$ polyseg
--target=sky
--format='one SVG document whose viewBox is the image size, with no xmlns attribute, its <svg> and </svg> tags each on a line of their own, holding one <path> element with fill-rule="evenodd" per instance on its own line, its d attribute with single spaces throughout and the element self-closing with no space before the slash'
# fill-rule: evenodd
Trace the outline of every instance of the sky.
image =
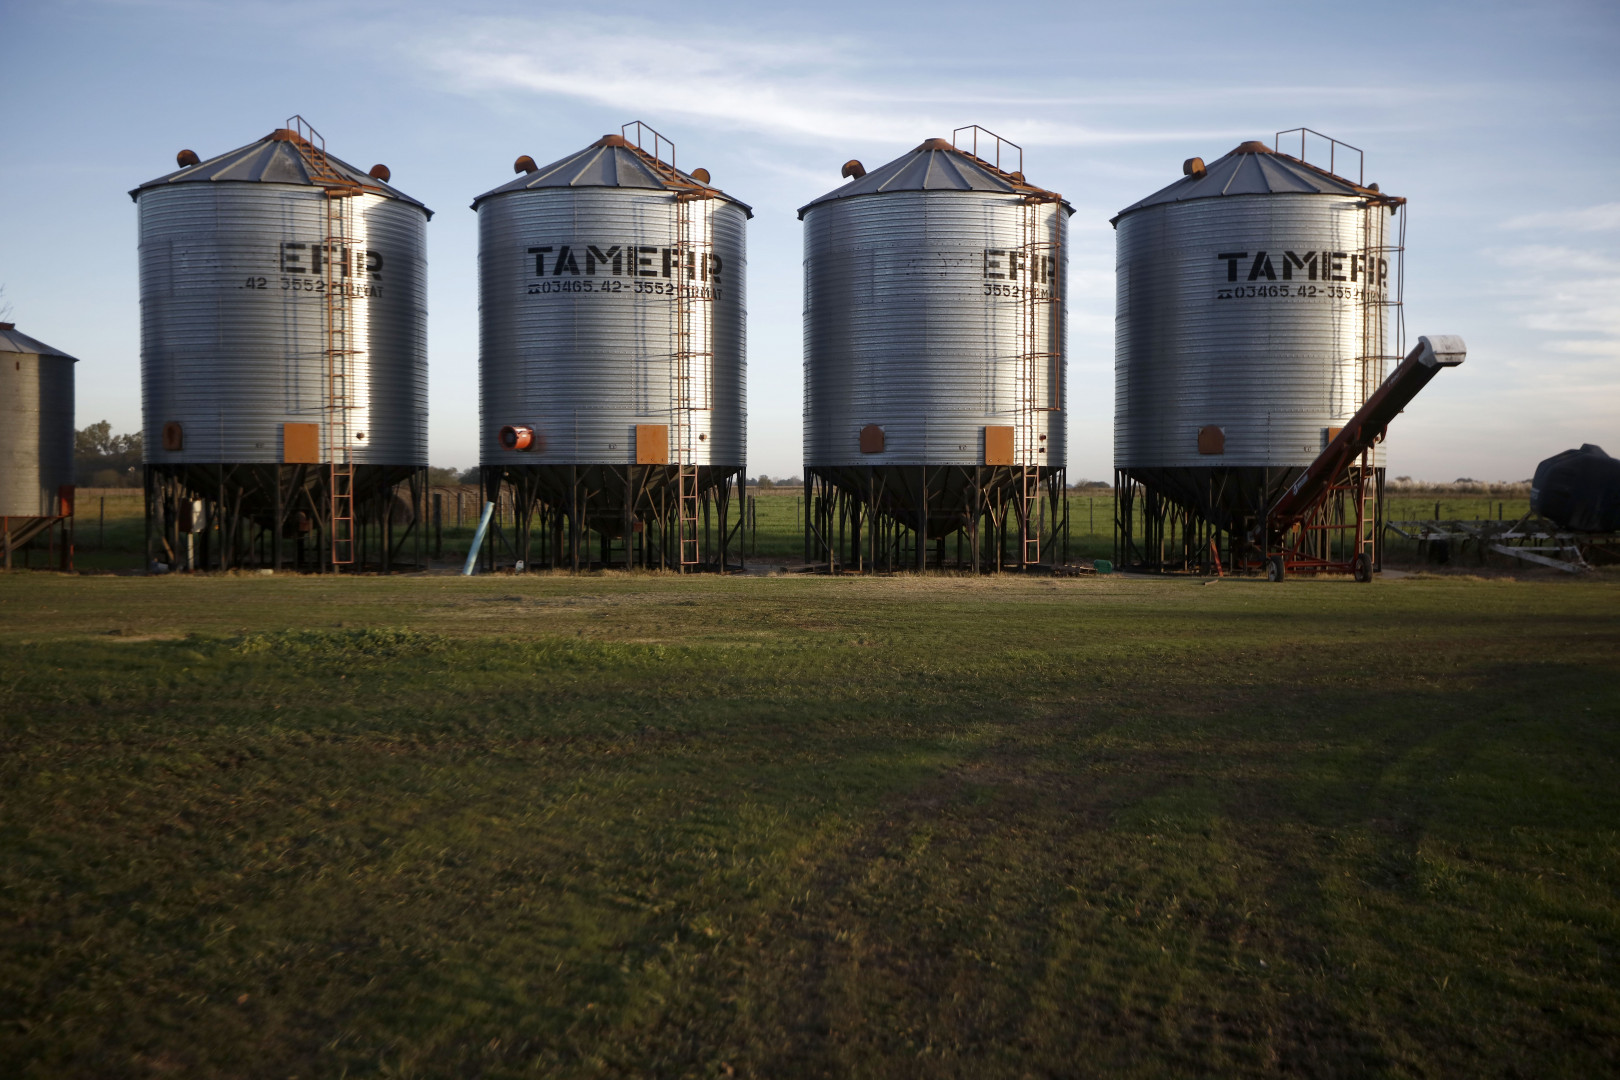
<svg viewBox="0 0 1620 1080">
<path fill-rule="evenodd" d="M 257 140 L 299 113 L 321 130 L 331 152 L 363 168 L 386 162 L 395 186 L 428 204 L 431 463 L 465 468 L 477 463 L 476 195 L 509 180 L 517 155 L 552 162 L 637 119 L 673 139 L 682 168 L 707 167 L 716 185 L 755 208 L 749 227 L 749 474 L 802 473 L 802 241 L 796 208 L 843 183 L 838 169 L 850 157 L 874 166 L 975 122 L 1023 145 L 1030 182 L 1062 192 L 1072 204 L 1069 292 L 1069 479 L 1112 478 L 1114 213 L 1179 178 L 1186 157 L 1217 158 L 1241 142 L 1305 125 L 1363 149 L 1367 180 L 1409 199 L 1405 288 L 1407 336 L 1455 332 L 1468 340 L 1468 363 L 1434 381 L 1389 431 L 1389 473 L 1436 481 L 1528 479 L 1540 459 L 1589 441 L 1620 456 L 1620 4 L 1611 2 L 1278 4 L 871 3 L 657 5 L 155 0 L 0 0 L 7 73 L 0 86 L 7 152 L 0 156 L 0 307 L 22 331 L 78 357 L 78 425 L 108 419 L 116 432 L 140 429 L 136 209 L 126 192 L 171 170 L 182 147 L 208 157 Z"/>
</svg>

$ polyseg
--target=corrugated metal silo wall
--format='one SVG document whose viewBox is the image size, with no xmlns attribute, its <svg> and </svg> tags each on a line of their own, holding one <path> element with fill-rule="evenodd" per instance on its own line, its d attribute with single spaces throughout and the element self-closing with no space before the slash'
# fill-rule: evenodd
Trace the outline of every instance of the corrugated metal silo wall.
<svg viewBox="0 0 1620 1080">
<path fill-rule="evenodd" d="M 75 363 L 67 358 L 26 353 L 0 353 L 0 450 L 0 515 L 22 517 L 57 515 L 59 486 L 74 484 Z"/>
<path fill-rule="evenodd" d="M 1018 424 L 1022 352 L 1058 353 L 1058 383 L 1066 363 L 1063 303 L 1048 306 L 1031 350 L 1023 332 L 1022 288 L 1048 288 L 1054 275 L 1060 301 L 1066 284 L 1066 244 L 1057 248 L 1055 275 L 1010 270 L 1007 254 L 1022 247 L 1024 205 L 1018 196 L 972 192 L 899 192 L 834 200 L 812 206 L 805 214 L 805 458 L 808 468 L 907 464 L 982 464 L 984 426 Z M 1064 411 L 1038 412 L 1035 432 L 1047 435 L 1041 464 L 1062 468 L 1066 455 Z M 1039 205 L 1038 241 L 1051 244 L 1059 235 L 1060 204 Z M 861 454 L 858 432 L 871 423 L 885 429 L 884 453 Z M 1046 360 L 1042 362 L 1034 397 L 1045 404 L 1054 395 Z"/>
<path fill-rule="evenodd" d="M 320 423 L 324 453 L 326 388 L 324 274 L 315 263 L 326 228 L 326 197 L 319 189 L 303 186 L 217 182 L 169 185 L 139 193 L 144 443 L 148 463 L 272 463 L 282 461 L 282 423 Z M 356 436 L 350 456 L 356 464 L 417 465 L 427 464 L 426 215 L 419 207 L 369 193 L 357 197 L 356 232 L 350 277 L 354 348 L 349 429 Z M 183 450 L 164 451 L 161 430 L 169 420 L 183 424 Z"/>
<path fill-rule="evenodd" d="M 1115 463 L 1118 468 L 1305 467 L 1325 448 L 1324 432 L 1350 418 L 1386 373 L 1376 368 L 1363 385 L 1359 357 L 1386 353 L 1386 308 L 1374 304 L 1370 333 L 1364 333 L 1362 295 L 1369 281 L 1359 261 L 1364 249 L 1382 247 L 1387 214 L 1381 207 L 1365 213 L 1358 199 L 1320 195 L 1227 196 L 1151 207 L 1125 215 L 1117 224 Z M 1225 454 L 1200 455 L 1197 432 L 1208 424 L 1225 429 Z M 1384 288 L 1392 286 L 1385 255 Z"/>
<path fill-rule="evenodd" d="M 618 189 L 541 189 L 497 195 L 479 204 L 481 460 L 484 465 L 634 464 L 636 424 L 670 424 L 676 347 L 677 212 L 671 192 Z M 746 462 L 746 213 L 730 201 L 708 199 L 689 202 L 694 232 L 720 260 L 718 276 L 700 262 L 687 270 L 705 299 L 694 304 L 693 347 L 696 373 L 695 396 L 712 406 L 692 415 L 697 465 L 740 466 Z M 506 424 L 533 426 L 545 448 L 518 452 L 499 447 L 496 433 Z"/>
</svg>

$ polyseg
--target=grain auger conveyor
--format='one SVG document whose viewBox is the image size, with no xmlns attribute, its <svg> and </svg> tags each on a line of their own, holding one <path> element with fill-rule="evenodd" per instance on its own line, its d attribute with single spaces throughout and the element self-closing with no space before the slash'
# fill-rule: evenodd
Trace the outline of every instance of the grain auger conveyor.
<svg viewBox="0 0 1620 1080">
<path fill-rule="evenodd" d="M 1374 564 L 1372 552 L 1376 536 L 1373 448 L 1384 439 L 1388 425 L 1442 368 L 1459 366 L 1467 356 L 1463 338 L 1449 334 L 1419 338 L 1418 344 L 1336 435 L 1296 482 L 1280 496 L 1251 535 L 1251 551 L 1263 555 L 1267 579 L 1280 582 L 1289 573 L 1349 572 L 1359 582 L 1371 581 Z"/>
</svg>

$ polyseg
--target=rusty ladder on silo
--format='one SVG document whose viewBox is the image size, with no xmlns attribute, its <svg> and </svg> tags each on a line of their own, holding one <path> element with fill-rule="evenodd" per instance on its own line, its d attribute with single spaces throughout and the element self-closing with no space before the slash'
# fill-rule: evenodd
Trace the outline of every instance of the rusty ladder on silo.
<svg viewBox="0 0 1620 1080">
<path fill-rule="evenodd" d="M 1042 559 L 1039 515 L 1043 466 L 1048 474 L 1056 468 L 1043 460 L 1045 436 L 1041 431 L 1040 414 L 1062 409 L 1061 354 L 1058 275 L 1063 215 L 1060 208 L 1054 216 L 1049 236 L 1044 225 L 1045 211 L 1054 201 L 1051 195 L 1030 193 L 1024 196 L 1021 220 L 1021 264 L 1016 275 L 1020 306 L 1017 451 L 1021 528 L 1021 561 L 1024 566 L 1038 565 Z"/>
<path fill-rule="evenodd" d="M 712 410 L 712 289 L 708 281 L 712 244 L 707 226 L 708 215 L 698 206 L 713 196 L 706 191 L 696 189 L 675 194 L 677 226 L 675 262 L 675 348 L 672 395 L 672 444 L 676 456 L 679 562 L 682 573 L 699 565 L 703 557 L 700 526 L 700 477 L 696 442 L 705 440 L 706 432 L 699 432 L 696 414 Z"/>
<path fill-rule="evenodd" d="M 1387 375 L 1405 356 L 1404 299 L 1404 267 L 1405 199 L 1369 196 L 1362 204 L 1360 277 L 1358 299 L 1361 321 L 1361 353 L 1357 359 L 1357 407 L 1358 411 L 1382 384 Z M 1375 450 L 1369 446 L 1350 470 L 1356 481 L 1356 554 L 1370 548 L 1376 550 L 1379 521 Z M 1388 243 L 1388 216 L 1396 217 L 1396 242 Z M 1390 333 L 1394 334 L 1394 352 L 1390 351 Z"/>
<path fill-rule="evenodd" d="M 350 386 L 357 349 L 347 278 L 355 233 L 354 197 L 362 193 L 359 185 L 333 168 L 324 146 L 324 138 L 300 115 L 288 119 L 286 127 L 297 136 L 295 142 L 313 181 L 323 189 L 325 217 L 322 241 L 311 254 L 322 263 L 311 267 L 324 294 L 323 356 L 325 371 L 325 453 L 328 470 L 331 562 L 334 570 L 357 562 L 351 420 L 354 404 Z"/>
</svg>

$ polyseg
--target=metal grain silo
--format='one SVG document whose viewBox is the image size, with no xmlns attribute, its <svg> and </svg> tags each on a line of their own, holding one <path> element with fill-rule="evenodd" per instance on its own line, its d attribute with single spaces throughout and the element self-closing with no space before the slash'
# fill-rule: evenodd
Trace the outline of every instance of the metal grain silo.
<svg viewBox="0 0 1620 1080">
<path fill-rule="evenodd" d="M 13 552 L 37 536 L 62 525 L 61 552 L 63 569 L 70 565 L 71 549 L 70 527 L 74 495 L 75 402 L 74 369 L 76 359 L 16 330 L 14 323 L 0 321 L 0 545 L 6 570 L 13 566 Z"/>
<path fill-rule="evenodd" d="M 515 535 L 514 559 L 577 567 L 592 562 L 589 532 L 598 536 L 601 562 L 675 567 L 721 566 L 742 552 L 740 524 L 730 524 L 734 483 L 739 496 L 746 473 L 746 225 L 751 209 L 712 185 L 707 170 L 679 171 L 673 145 L 639 121 L 543 168 L 526 155 L 516 161 L 517 178 L 475 199 L 479 223 L 481 460 L 490 495 L 509 487 Z"/>
<path fill-rule="evenodd" d="M 1112 221 L 1117 231 L 1115 461 L 1121 504 L 1116 554 L 1123 562 L 1149 566 L 1208 563 L 1212 543 L 1239 538 L 1306 468 L 1377 387 L 1402 347 L 1389 348 L 1392 316 L 1398 338 L 1402 218 L 1392 223 L 1406 202 L 1362 183 L 1358 150 L 1329 139 L 1329 168 L 1306 163 L 1302 132 L 1302 143 L 1298 158 L 1260 142 L 1246 142 L 1215 161 L 1187 160 L 1181 179 L 1120 212 Z M 1357 169 L 1354 181 L 1331 170 L 1340 166 Z M 1373 457 L 1382 491 L 1381 449 Z"/>
<path fill-rule="evenodd" d="M 186 561 L 175 548 L 182 528 L 203 532 L 205 556 L 211 535 L 220 567 L 268 556 L 281 566 L 283 537 L 298 540 L 313 532 L 324 567 L 391 562 L 399 546 L 390 538 L 397 485 L 409 483 L 413 508 L 419 512 L 427 461 L 426 207 L 389 184 L 389 169 L 379 164 L 366 173 L 328 153 L 319 134 L 297 117 L 257 142 L 205 160 L 188 150 L 176 157 L 180 168 L 130 192 L 139 207 L 144 441 L 154 513 L 154 561 Z M 204 521 L 184 521 L 195 502 L 203 503 Z"/>
<path fill-rule="evenodd" d="M 804 206 L 805 453 L 807 497 L 814 511 L 806 521 L 806 561 L 865 568 L 929 564 L 928 540 L 935 540 L 934 564 L 944 565 L 946 536 L 956 533 L 958 565 L 1002 565 L 1009 531 L 1017 541 L 1015 564 L 1028 565 L 1056 558 L 1066 448 L 1063 403 L 1065 360 L 1066 219 L 1074 212 L 1059 194 L 1025 181 L 1021 148 L 977 127 L 959 129 L 953 142 L 933 138 L 870 173 L 856 160 L 843 167 L 850 182 Z"/>
</svg>

